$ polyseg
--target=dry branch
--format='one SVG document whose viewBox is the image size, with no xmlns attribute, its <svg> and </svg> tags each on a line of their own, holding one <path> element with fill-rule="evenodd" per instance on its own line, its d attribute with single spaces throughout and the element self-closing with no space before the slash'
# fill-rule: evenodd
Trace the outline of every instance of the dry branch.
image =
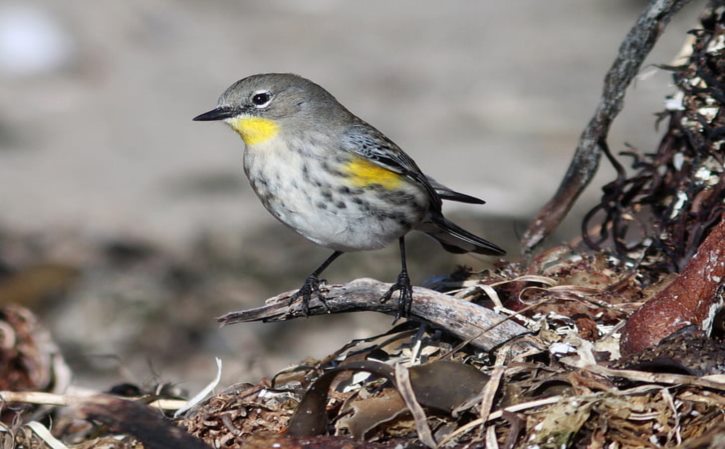
<svg viewBox="0 0 725 449">
<path fill-rule="evenodd" d="M 578 197 L 594 176 L 597 170 L 602 153 L 601 142 L 605 141 L 611 124 L 622 108 L 626 89 L 637 74 L 641 65 L 669 21 L 674 14 L 691 0 L 652 0 L 642 13 L 620 46 L 617 56 L 605 77 L 603 91 L 600 101 L 591 120 L 582 133 L 570 165 L 556 193 L 539 212 L 526 231 L 522 239 L 522 245 L 525 251 L 531 250 L 555 229 L 564 218 Z"/>
<path fill-rule="evenodd" d="M 415 286 L 413 303 L 411 310 L 411 318 L 428 322 L 453 334 L 479 348 L 489 350 L 514 337 L 528 332 L 526 328 L 497 314 L 491 310 L 435 291 Z M 316 298 L 311 301 L 309 315 L 361 311 L 372 311 L 394 315 L 398 312 L 395 299 L 381 304 L 380 299 L 391 285 L 371 279 L 358 279 L 343 285 L 330 285 L 323 288 L 326 299 L 326 306 Z M 268 299 L 265 306 L 257 308 L 228 313 L 217 320 L 224 325 L 253 321 L 283 321 L 304 316 L 299 303 L 289 304 L 289 298 L 297 290 L 292 290 Z"/>
</svg>

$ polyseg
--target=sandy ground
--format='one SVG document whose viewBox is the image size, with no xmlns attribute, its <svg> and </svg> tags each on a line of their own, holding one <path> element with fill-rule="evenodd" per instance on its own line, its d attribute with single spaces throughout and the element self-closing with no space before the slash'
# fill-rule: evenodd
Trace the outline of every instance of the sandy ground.
<svg viewBox="0 0 725 449">
<path fill-rule="evenodd" d="M 454 212 L 467 215 L 470 227 L 514 251 L 517 233 L 557 187 L 581 131 L 597 103 L 604 74 L 644 2 L 619 0 L 523 0 L 516 2 L 437 2 L 420 0 L 347 2 L 335 0 L 241 2 L 177 0 L 126 0 L 122 2 L 27 0 L 0 3 L 0 227 L 41 236 L 68 233 L 81 240 L 102 241 L 120 236 L 150 241 L 182 256 L 201 235 L 238 235 L 238 251 L 267 254 L 256 273 L 282 259 L 300 274 L 314 266 L 326 252 L 313 249 L 269 217 L 253 195 L 241 171 L 242 142 L 222 125 L 191 122 L 192 117 L 213 107 L 219 94 L 233 81 L 253 73 L 278 71 L 299 73 L 325 86 L 347 107 L 386 133 L 418 161 L 420 166 L 443 183 L 488 200 L 487 206 L 458 208 Z M 682 46 L 686 31 L 693 27 L 702 2 L 695 2 L 676 17 L 648 60 L 611 134 L 610 147 L 618 151 L 628 144 L 647 152 L 658 142 L 653 114 L 663 108 L 663 98 L 672 91 L 669 76 L 650 64 L 669 63 Z M 320 356 L 349 338 L 366 332 L 342 326 L 295 341 L 290 353 L 271 363 L 270 370 L 310 354 Z M 35 65 L 17 63 L 17 37 L 4 31 L 22 22 L 18 17 L 32 17 L 30 29 L 41 29 L 45 40 L 30 41 L 20 54 L 42 53 Z M 255 282 L 255 270 L 246 271 L 239 302 L 256 303 L 282 288 L 292 288 L 298 281 L 275 284 Z M 266 331 L 253 327 L 223 335 L 230 353 L 253 345 Z M 375 257 L 395 261 L 394 251 L 379 256 L 351 256 L 358 269 L 333 272 L 356 277 L 375 274 Z M 589 188 L 575 213 L 582 214 L 598 196 L 598 185 L 612 178 L 612 171 L 605 163 L 595 186 Z M 555 240 L 576 236 L 576 216 Z M 436 247 L 430 243 L 418 256 L 421 261 Z M 211 321 L 212 312 L 199 305 L 198 313 Z M 289 263 L 289 247 L 303 255 Z M 465 258 L 458 261 L 476 265 L 481 260 Z"/>
</svg>

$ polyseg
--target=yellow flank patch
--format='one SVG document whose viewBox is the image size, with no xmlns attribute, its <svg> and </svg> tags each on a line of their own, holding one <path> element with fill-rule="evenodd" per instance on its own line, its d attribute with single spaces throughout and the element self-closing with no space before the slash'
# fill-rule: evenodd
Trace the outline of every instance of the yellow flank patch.
<svg viewBox="0 0 725 449">
<path fill-rule="evenodd" d="M 262 143 L 273 138 L 278 134 L 279 128 L 276 122 L 268 119 L 257 117 L 237 117 L 228 120 L 229 125 L 241 136 L 246 145 L 253 145 Z"/>
<path fill-rule="evenodd" d="M 401 182 L 401 175 L 370 162 L 362 158 L 357 157 L 345 165 L 343 169 L 346 174 L 350 176 L 352 184 L 356 187 L 364 187 L 377 184 L 387 189 L 393 189 L 399 186 Z"/>
</svg>

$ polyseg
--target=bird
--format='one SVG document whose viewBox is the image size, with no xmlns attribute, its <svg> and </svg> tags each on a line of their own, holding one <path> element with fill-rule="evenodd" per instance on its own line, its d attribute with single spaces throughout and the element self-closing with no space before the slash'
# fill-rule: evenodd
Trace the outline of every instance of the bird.
<svg viewBox="0 0 725 449">
<path fill-rule="evenodd" d="M 241 136 L 244 143 L 243 168 L 252 188 L 266 209 L 278 220 L 307 239 L 334 252 L 307 277 L 302 285 L 290 298 L 290 304 L 301 299 L 302 313 L 307 316 L 312 296 L 316 297 L 327 307 L 320 287 L 326 281 L 320 277 L 325 269 L 344 252 L 379 249 L 398 241 L 402 269 L 396 280 L 380 300 L 386 303 L 398 292 L 396 319 L 409 316 L 413 299 L 413 290 L 407 267 L 405 237 L 412 230 L 422 231 L 437 240 L 445 250 L 454 253 L 474 253 L 497 256 L 506 254 L 502 248 L 465 230 L 443 216 L 442 200 L 484 205 L 481 199 L 452 190 L 423 173 L 414 160 L 380 131 L 351 112 L 323 87 L 301 76 L 289 73 L 265 73 L 248 76 L 234 83 L 224 91 L 213 109 L 194 117 L 193 121 L 223 121 Z"/>
</svg>

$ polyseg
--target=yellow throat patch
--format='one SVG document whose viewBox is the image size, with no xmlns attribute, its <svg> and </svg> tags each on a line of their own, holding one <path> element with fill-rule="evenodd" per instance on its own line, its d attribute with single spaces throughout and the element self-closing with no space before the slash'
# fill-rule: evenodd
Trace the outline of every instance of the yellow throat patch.
<svg viewBox="0 0 725 449">
<path fill-rule="evenodd" d="M 279 127 L 275 121 L 258 117 L 237 117 L 228 120 L 228 124 L 240 135 L 244 142 L 247 146 L 263 143 L 275 137 L 279 131 Z"/>
<path fill-rule="evenodd" d="M 343 170 L 349 176 L 352 183 L 355 187 L 364 187 L 377 184 L 386 189 L 393 189 L 399 186 L 401 183 L 402 176 L 394 172 L 379 166 L 362 158 L 357 157 L 343 166 Z"/>
</svg>

